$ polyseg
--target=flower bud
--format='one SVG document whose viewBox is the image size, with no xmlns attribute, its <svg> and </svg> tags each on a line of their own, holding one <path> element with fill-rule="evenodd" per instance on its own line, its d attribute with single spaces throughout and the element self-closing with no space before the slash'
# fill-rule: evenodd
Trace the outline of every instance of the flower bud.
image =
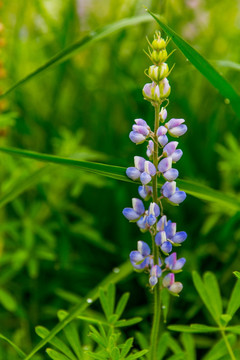
<svg viewBox="0 0 240 360">
<path fill-rule="evenodd" d="M 134 164 L 137 169 L 142 172 L 144 171 L 144 165 L 146 160 L 142 157 L 138 156 L 134 156 Z"/>
<path fill-rule="evenodd" d="M 180 293 L 182 291 L 183 287 L 182 283 L 180 282 L 175 282 L 175 283 L 171 285 L 168 289 L 171 293 L 176 294 Z"/>
<path fill-rule="evenodd" d="M 138 220 L 140 216 L 134 209 L 130 208 L 124 208 L 122 212 L 125 217 L 130 221 L 134 221 Z"/>
<path fill-rule="evenodd" d="M 160 92 L 159 86 L 156 83 L 152 82 L 153 83 L 148 83 L 144 85 L 143 90 L 142 90 L 144 98 L 149 101 L 158 102 L 160 102 L 161 101 Z M 161 86 L 163 87 L 162 84 Z"/>
<path fill-rule="evenodd" d="M 140 180 L 143 185 L 145 185 L 149 183 L 152 179 L 150 175 L 146 172 L 143 172 L 140 176 Z"/>
<path fill-rule="evenodd" d="M 158 38 L 153 40 L 152 45 L 153 50 L 159 51 L 166 48 L 166 42 L 163 38 L 159 37 Z"/>
<path fill-rule="evenodd" d="M 168 76 L 169 70 L 168 65 L 165 63 L 163 63 L 158 66 L 154 65 L 150 66 L 148 70 L 148 74 L 152 81 L 156 82 L 157 83 L 163 79 Z"/>
<path fill-rule="evenodd" d="M 171 88 L 167 79 L 168 78 L 164 78 L 159 84 L 159 88 L 160 94 L 161 99 L 163 99 L 167 98 L 170 94 L 171 90 Z"/>
<path fill-rule="evenodd" d="M 161 108 L 161 110 L 159 114 L 160 118 L 160 119 L 163 123 L 166 119 L 167 117 L 167 110 L 165 108 Z"/>
<path fill-rule="evenodd" d="M 159 51 L 153 50 L 150 56 L 150 57 L 153 63 L 159 64 L 166 61 L 168 56 L 167 51 L 164 49 L 163 49 Z"/>
</svg>

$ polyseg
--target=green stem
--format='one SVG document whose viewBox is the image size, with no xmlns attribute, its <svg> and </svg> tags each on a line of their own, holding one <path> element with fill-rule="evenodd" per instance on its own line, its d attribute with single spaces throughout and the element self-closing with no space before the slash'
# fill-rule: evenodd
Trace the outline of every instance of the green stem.
<svg viewBox="0 0 240 360">
<path fill-rule="evenodd" d="M 226 335 L 224 330 L 222 330 L 221 333 L 227 348 L 230 356 L 232 360 L 236 360 L 236 359 L 231 346 Z"/>
<path fill-rule="evenodd" d="M 160 284 L 159 280 L 154 289 L 154 309 L 153 322 L 151 335 L 150 360 L 156 360 L 157 356 L 157 350 L 159 335 L 159 331 L 161 312 Z M 160 103 L 155 106 L 155 116 L 154 133 L 154 137 L 155 141 L 154 142 L 153 163 L 157 170 L 158 162 L 158 147 L 157 130 L 159 126 L 159 119 Z M 152 235 L 152 247 L 154 262 L 155 265 L 158 265 L 159 253 L 158 248 L 155 243 L 154 235 Z M 152 178 L 153 196 L 153 202 L 158 203 L 157 180 L 157 174 Z M 155 232 L 157 225 L 155 223 Z"/>
</svg>

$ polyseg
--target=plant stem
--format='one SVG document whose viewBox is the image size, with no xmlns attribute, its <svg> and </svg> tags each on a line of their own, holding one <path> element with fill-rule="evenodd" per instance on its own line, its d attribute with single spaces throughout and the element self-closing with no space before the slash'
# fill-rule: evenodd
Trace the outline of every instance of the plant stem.
<svg viewBox="0 0 240 360">
<path fill-rule="evenodd" d="M 160 285 L 159 280 L 154 289 L 154 309 L 153 322 L 151 335 L 150 360 L 156 360 L 157 356 L 157 350 L 159 335 L 159 331 L 161 311 Z M 154 136 L 155 140 L 154 142 L 153 163 L 157 170 L 158 164 L 158 147 L 157 130 L 159 126 L 159 119 L 160 103 L 155 106 L 155 113 Z M 158 266 L 159 252 L 157 245 L 156 247 L 154 235 L 152 235 L 152 248 L 154 260 L 154 264 Z M 158 203 L 157 180 L 157 174 L 152 178 L 153 196 L 153 202 Z M 155 223 L 155 231 L 157 226 Z"/>
<path fill-rule="evenodd" d="M 236 359 L 231 346 L 226 335 L 224 330 L 222 330 L 221 333 L 227 348 L 230 356 L 232 360 L 236 360 Z"/>
</svg>

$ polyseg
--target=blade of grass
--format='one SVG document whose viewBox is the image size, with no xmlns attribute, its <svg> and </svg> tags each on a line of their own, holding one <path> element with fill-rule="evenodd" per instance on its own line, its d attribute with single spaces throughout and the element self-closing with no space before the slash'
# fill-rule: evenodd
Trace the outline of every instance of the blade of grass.
<svg viewBox="0 0 240 360">
<path fill-rule="evenodd" d="M 155 14 L 148 10 L 148 12 L 156 21 L 165 32 L 172 40 L 175 44 L 186 57 L 198 71 L 204 75 L 209 82 L 217 89 L 224 98 L 229 100 L 232 107 L 238 117 L 240 116 L 240 96 L 235 90 L 229 83 L 226 79 L 221 76 L 209 62 L 192 47 L 172 29 L 167 25 Z"/>
<path fill-rule="evenodd" d="M 122 264 L 119 268 L 119 273 L 112 273 L 108 275 L 105 279 L 86 296 L 77 303 L 65 318 L 54 327 L 50 332 L 47 337 L 41 340 L 25 358 L 24 360 L 28 360 L 30 359 L 57 334 L 68 324 L 85 310 L 89 307 L 92 302 L 97 300 L 99 296 L 99 289 L 100 287 L 106 290 L 106 289 L 110 283 L 116 283 L 120 281 L 129 275 L 133 271 L 131 263 L 128 261 Z"/>
<path fill-rule="evenodd" d="M 4 340 L 12 346 L 16 351 L 21 358 L 24 358 L 26 355 L 19 347 L 6 337 L 4 335 L 0 334 L 0 339 Z"/>
<path fill-rule="evenodd" d="M 73 56 L 79 51 L 85 49 L 89 45 L 93 43 L 103 39 L 109 36 L 118 31 L 130 26 L 135 26 L 142 23 L 152 21 L 151 17 L 145 14 L 140 16 L 129 18 L 125 18 L 96 30 L 91 32 L 86 36 L 67 47 L 63 50 L 58 53 L 45 63 L 33 71 L 17 82 L 2 94 L 1 93 L 0 98 L 4 97 L 15 89 L 22 85 L 26 83 L 40 74 L 56 65 L 57 65 L 67 60 Z"/>
<path fill-rule="evenodd" d="M 79 170 L 83 170 L 117 180 L 133 183 L 126 175 L 126 168 L 122 167 L 104 164 L 73 159 L 51 155 L 34 152 L 13 148 L 0 147 L 0 152 L 4 152 L 9 154 L 45 162 L 67 166 L 77 167 Z M 221 192 L 195 182 L 187 180 L 178 180 L 178 186 L 187 193 L 195 197 L 203 200 L 212 202 L 217 203 L 223 207 L 227 207 L 239 211 L 240 209 L 240 201 L 235 197 L 227 195 Z M 159 187 L 163 185 L 163 183 L 159 181 Z"/>
</svg>

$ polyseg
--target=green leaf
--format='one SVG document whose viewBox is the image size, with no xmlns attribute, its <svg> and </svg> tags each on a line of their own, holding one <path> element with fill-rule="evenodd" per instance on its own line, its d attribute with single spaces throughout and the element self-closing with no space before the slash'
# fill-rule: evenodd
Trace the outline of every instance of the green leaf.
<svg viewBox="0 0 240 360">
<path fill-rule="evenodd" d="M 116 347 L 114 348 L 113 349 L 111 353 L 111 356 L 112 360 L 119 360 L 120 358 L 120 350 Z"/>
<path fill-rule="evenodd" d="M 0 332 L 0 339 L 4 340 L 5 341 L 13 347 L 17 353 L 21 358 L 25 358 L 26 354 L 14 343 L 9 339 L 2 334 Z"/>
<path fill-rule="evenodd" d="M 223 338 L 216 343 L 204 357 L 203 360 L 219 360 L 223 355 L 228 353 L 228 350 L 225 342 Z M 236 340 L 236 336 L 232 335 L 228 335 L 227 338 L 231 346 L 232 345 L 234 344 Z"/>
<path fill-rule="evenodd" d="M 115 327 L 124 327 L 133 325 L 142 321 L 142 318 L 140 317 L 133 317 L 135 318 L 128 319 L 124 319 L 120 320 L 115 323 Z"/>
<path fill-rule="evenodd" d="M 168 343 L 170 336 L 171 335 L 167 332 L 166 332 L 164 333 L 163 333 L 159 340 L 157 352 L 157 360 L 162 360 L 164 357 L 166 353 L 168 347 Z"/>
<path fill-rule="evenodd" d="M 78 360 L 77 359 L 67 345 L 61 340 L 57 337 L 54 337 L 49 343 L 54 346 L 64 354 L 66 355 L 68 359 L 74 360 Z M 49 335 L 50 331 L 47 329 L 41 326 L 37 326 L 35 329 L 36 332 L 38 336 L 39 336 L 43 339 L 47 337 Z"/>
<path fill-rule="evenodd" d="M 94 327 L 90 325 L 89 328 L 91 331 L 89 335 L 95 342 L 101 346 L 103 346 L 103 348 L 106 348 L 107 346 L 107 342 L 105 338 L 105 337 L 102 336 Z"/>
<path fill-rule="evenodd" d="M 215 321 L 218 322 L 218 314 L 216 311 L 215 307 L 214 307 L 207 291 L 205 285 L 202 280 L 198 273 L 195 271 L 194 270 L 192 274 L 194 285 L 200 296 L 202 300 L 212 316 Z"/>
<path fill-rule="evenodd" d="M 83 359 L 83 353 L 76 325 L 74 322 L 72 322 L 63 329 L 66 337 L 68 341 L 78 358 L 79 359 Z M 64 318 L 66 318 L 68 314 L 66 311 L 61 310 L 59 311 L 58 312 L 58 316 L 60 321 L 64 320 Z"/>
<path fill-rule="evenodd" d="M 223 324 L 224 328 L 229 322 L 230 320 L 231 322 L 232 316 L 228 314 L 222 314 L 220 317 L 220 322 L 222 326 Z"/>
<path fill-rule="evenodd" d="M 15 89 L 49 69 L 67 60 L 73 56 L 79 51 L 84 49 L 88 46 L 111 35 L 117 31 L 124 29 L 130 26 L 135 26 L 139 24 L 151 21 L 151 18 L 147 15 L 142 15 L 136 17 L 126 18 L 122 19 L 117 22 L 107 25 L 97 30 L 91 32 L 86 36 L 67 47 L 63 50 L 58 53 L 45 63 L 27 75 L 12 86 L 0 96 L 0 98 L 4 97 Z"/>
<path fill-rule="evenodd" d="M 116 283 L 125 278 L 133 271 L 131 263 L 128 261 L 119 267 L 119 273 L 112 273 L 103 280 L 100 285 L 93 289 L 87 296 L 80 300 L 80 302 L 75 305 L 66 318 L 65 318 L 52 329 L 47 337 L 38 343 L 26 357 L 25 360 L 28 360 L 32 358 L 34 354 L 35 354 L 57 334 L 74 319 L 84 311 L 88 308 L 89 305 L 99 297 L 99 286 L 106 289 L 111 282 Z"/>
<path fill-rule="evenodd" d="M 133 345 L 133 340 L 134 340 L 133 338 L 129 338 L 129 340 L 128 338 L 124 344 L 123 344 L 121 352 L 121 357 L 123 358 L 128 354 L 130 350 Z"/>
<path fill-rule="evenodd" d="M 181 341 L 186 351 L 186 360 L 196 360 L 196 353 L 194 339 L 192 335 L 188 333 L 183 333 L 181 336 Z"/>
<path fill-rule="evenodd" d="M 35 171 L 29 175 L 20 180 L 19 178 L 14 186 L 13 186 L 7 191 L 0 196 L 0 208 L 4 206 L 13 200 L 30 187 L 37 184 L 40 180 L 41 181 L 44 175 L 48 174 L 51 167 L 47 165 L 39 170 Z"/>
<path fill-rule="evenodd" d="M 172 29 L 162 21 L 159 17 L 148 10 L 149 14 L 155 19 L 160 26 L 171 39 L 180 50 L 192 64 L 220 93 L 224 98 L 229 100 L 233 109 L 238 117 L 240 113 L 240 97 L 239 95 L 228 82 L 228 81 L 221 76 L 208 61 L 193 48 L 184 40 Z"/>
<path fill-rule="evenodd" d="M 186 358 L 185 359 L 185 354 L 184 352 L 180 352 L 180 353 L 175 354 L 169 357 L 167 360 L 185 360 Z"/>
<path fill-rule="evenodd" d="M 114 313 L 115 299 L 115 295 L 116 291 L 115 286 L 113 283 L 111 283 L 108 288 L 107 291 L 107 295 L 109 307 L 110 314 L 112 315 Z"/>
<path fill-rule="evenodd" d="M 108 299 L 103 289 L 101 287 L 99 290 L 100 302 L 103 310 L 107 319 L 109 319 L 110 315 L 111 315 L 109 307 Z"/>
<path fill-rule="evenodd" d="M 240 272 L 236 271 L 234 271 L 233 273 L 239 280 L 240 278 Z"/>
<path fill-rule="evenodd" d="M 204 281 L 205 288 L 206 290 L 210 301 L 218 318 L 220 317 L 223 311 L 222 300 L 218 283 L 216 278 L 214 274 L 210 272 L 206 272 L 203 277 Z"/>
<path fill-rule="evenodd" d="M 121 297 L 117 304 L 115 314 L 119 316 L 117 317 L 120 318 L 127 304 L 130 294 L 131 293 L 124 293 Z"/>
<path fill-rule="evenodd" d="M 127 360 L 132 360 L 137 359 L 146 354 L 149 350 L 144 350 L 140 351 L 134 354 L 129 355 L 126 359 Z"/>
<path fill-rule="evenodd" d="M 62 354 L 50 348 L 49 348 L 47 349 L 46 350 L 46 351 L 50 358 L 54 360 L 69 360 L 69 358 Z"/>
<path fill-rule="evenodd" d="M 2 288 L 0 288 L 0 302 L 7 310 L 12 312 L 16 311 L 17 307 L 17 303 L 15 299 L 9 292 Z"/>
<path fill-rule="evenodd" d="M 228 304 L 227 310 L 227 314 L 231 315 L 233 318 L 233 316 L 240 306 L 240 279 L 237 279 L 236 283 L 234 287 Z"/>
<path fill-rule="evenodd" d="M 216 332 L 221 330 L 217 327 L 211 327 L 206 325 L 198 324 L 191 324 L 190 326 L 184 325 L 172 325 L 168 326 L 168 329 L 173 331 L 189 333 L 203 333 Z"/>
<path fill-rule="evenodd" d="M 237 334 L 239 334 L 240 336 L 240 325 L 235 325 L 237 326 L 232 326 L 226 327 L 226 331 L 231 332 Z"/>
<path fill-rule="evenodd" d="M 84 161 L 62 157 L 45 154 L 34 152 L 13 148 L 0 147 L 0 151 L 13 155 L 32 159 L 40 161 L 62 165 L 67 166 L 76 167 L 81 170 L 104 176 L 110 178 L 114 179 L 128 182 L 133 183 L 126 175 L 126 168 L 117 166 L 109 165 L 93 162 Z M 178 179 L 178 185 L 180 189 L 191 195 L 200 199 L 213 202 L 225 208 L 230 208 L 236 210 L 240 210 L 240 201 L 235 197 L 230 196 L 218 191 L 191 181 Z M 159 187 L 163 186 L 163 182 L 159 182 Z"/>
</svg>

